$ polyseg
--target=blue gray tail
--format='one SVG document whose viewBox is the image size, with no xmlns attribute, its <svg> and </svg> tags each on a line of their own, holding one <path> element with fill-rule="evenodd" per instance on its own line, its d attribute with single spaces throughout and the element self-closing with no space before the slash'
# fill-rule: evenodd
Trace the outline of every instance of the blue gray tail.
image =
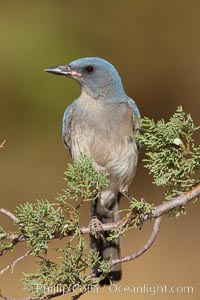
<svg viewBox="0 0 200 300">
<path fill-rule="evenodd" d="M 98 252 L 101 258 L 106 260 L 110 258 L 115 259 L 120 258 L 121 256 L 120 242 L 120 238 L 115 239 L 111 241 L 108 241 L 107 238 L 110 232 L 109 231 L 105 231 L 96 237 L 93 235 L 90 236 L 91 246 L 92 249 Z M 113 199 L 112 204 L 109 208 L 101 205 L 100 199 L 97 198 L 92 204 L 91 213 L 91 219 L 96 217 L 100 222 L 104 224 L 119 221 L 118 209 L 120 194 L 117 198 Z M 109 284 L 114 281 L 120 281 L 122 274 L 121 268 L 121 264 L 117 264 L 112 267 L 108 277 L 104 279 L 101 283 L 102 285 Z M 95 272 L 98 270 L 92 270 Z"/>
</svg>

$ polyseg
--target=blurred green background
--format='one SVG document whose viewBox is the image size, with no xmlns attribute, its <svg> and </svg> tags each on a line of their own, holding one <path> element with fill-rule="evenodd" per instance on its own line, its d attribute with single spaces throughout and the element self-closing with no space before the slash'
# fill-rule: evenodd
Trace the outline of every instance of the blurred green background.
<svg viewBox="0 0 200 300">
<path fill-rule="evenodd" d="M 44 68 L 54 65 L 63 64 L 80 57 L 97 56 L 107 59 L 117 68 L 122 78 L 127 94 L 136 100 L 143 116 L 168 119 L 181 103 L 186 111 L 191 113 L 196 124 L 199 124 L 200 100 L 200 0 L 185 1 L 177 0 L 159 1 L 140 0 L 108 1 L 77 0 L 9 1 L 0 0 L 0 142 L 6 139 L 5 147 L 0 150 L 0 187 L 1 193 L 0 206 L 13 211 L 16 205 L 22 202 L 48 198 L 53 201 L 54 196 L 64 187 L 63 173 L 70 158 L 61 142 L 61 124 L 64 111 L 68 104 L 80 94 L 80 88 L 76 83 L 63 77 L 52 76 L 43 72 Z M 190 294 L 157 294 L 155 299 L 181 299 L 200 299 L 200 270 L 199 261 L 200 239 L 198 232 L 200 224 L 199 213 L 199 204 L 191 205 L 187 208 L 187 216 L 174 220 L 165 219 L 162 224 L 159 237 L 150 251 L 137 260 L 123 266 L 123 279 L 118 286 L 151 285 L 190 285 L 194 287 L 194 292 Z M 13 275 L 8 271 L 0 280 L 0 286 L 3 293 L 10 297 L 23 297 L 27 295 L 23 290 L 20 280 L 21 272 L 29 272 L 36 268 L 32 259 L 28 258 L 15 267 Z M 131 191 L 135 197 L 142 197 L 153 204 L 162 201 L 162 192 L 151 185 L 151 178 L 139 163 L 137 175 L 132 184 Z M 141 247 L 150 234 L 150 225 L 146 223 L 142 231 L 130 231 L 123 241 L 123 255 L 127 254 Z M 98 299 L 103 296 L 108 299 L 114 296 L 118 299 L 151 299 L 151 294 L 110 293 L 107 289 L 104 294 L 92 293 L 84 295 L 81 299 Z M 5 255 L 2 260 L 2 267 L 25 252 L 25 245 L 19 245 L 12 257 Z M 88 224 L 88 204 L 83 211 L 83 224 Z M 0 216 L 2 222 L 9 229 L 9 221 L 4 217 Z M 124 200 L 122 206 L 125 207 L 129 204 Z M 198 143 L 200 135 L 196 135 Z"/>
</svg>

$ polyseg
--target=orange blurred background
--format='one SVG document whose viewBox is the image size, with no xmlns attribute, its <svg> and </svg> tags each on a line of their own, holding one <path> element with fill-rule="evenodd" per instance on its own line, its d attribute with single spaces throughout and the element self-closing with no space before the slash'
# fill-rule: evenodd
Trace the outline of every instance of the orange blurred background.
<svg viewBox="0 0 200 300">
<path fill-rule="evenodd" d="M 56 0 L 31 1 L 19 0 L 17 1 L 0 1 L 0 124 L 0 142 L 6 139 L 5 147 L 0 150 L 0 188 L 1 192 L 0 206 L 12 211 L 21 203 L 38 199 L 48 199 L 52 201 L 57 193 L 64 187 L 63 174 L 70 159 L 61 141 L 61 124 L 64 111 L 68 104 L 79 95 L 80 89 L 76 82 L 57 76 L 51 76 L 43 72 L 44 68 L 69 62 L 79 57 L 98 56 L 109 60 L 119 71 L 127 94 L 136 100 L 143 116 L 149 116 L 157 120 L 161 118 L 168 119 L 179 105 L 183 105 L 184 110 L 191 114 L 196 124 L 200 123 L 199 117 L 200 107 L 200 2 L 196 0 L 185 1 L 177 0 L 160 1 L 136 0 L 97 1 L 87 0 L 66 1 Z M 167 286 L 193 286 L 193 293 L 160 293 L 155 295 L 155 299 L 200 299 L 200 267 L 199 262 L 200 239 L 198 232 L 200 224 L 199 211 L 199 203 L 188 205 L 187 216 L 176 220 L 165 217 L 161 225 L 160 233 L 153 247 L 144 255 L 135 261 L 123 265 L 123 278 L 118 287 L 169 285 Z M 16 265 L 13 275 L 9 270 L 0 279 L 1 292 L 9 297 L 23 297 L 27 296 L 20 281 L 23 272 L 31 272 L 37 268 L 31 258 L 26 258 L 23 263 Z M 137 198 L 143 198 L 152 203 L 163 202 L 162 191 L 151 184 L 152 179 L 143 168 L 140 158 L 140 164 L 130 192 Z M 149 236 L 152 225 L 146 223 L 141 231 L 129 231 L 123 241 L 123 255 L 133 252 L 141 247 Z M 107 289 L 102 293 L 87 293 L 82 299 L 98 299 L 102 297 L 109 299 L 114 296 L 118 299 L 152 299 L 151 293 L 135 294 L 128 292 L 112 292 Z M 17 246 L 14 253 L 3 256 L 1 266 L 5 266 L 26 251 L 25 244 Z M 88 225 L 89 207 L 87 204 L 82 213 L 82 224 Z M 9 220 L 0 214 L 0 223 L 7 228 L 11 228 Z M 121 207 L 125 207 L 129 204 L 124 200 Z M 200 139 L 200 135 L 196 135 L 197 143 Z"/>
</svg>

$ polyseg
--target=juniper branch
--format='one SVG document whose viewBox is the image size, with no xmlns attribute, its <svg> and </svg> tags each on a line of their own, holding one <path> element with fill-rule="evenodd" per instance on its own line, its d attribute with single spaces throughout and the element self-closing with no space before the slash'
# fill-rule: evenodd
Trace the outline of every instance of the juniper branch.
<svg viewBox="0 0 200 300">
<path fill-rule="evenodd" d="M 153 208 L 151 215 L 147 214 L 143 216 L 143 220 L 144 222 L 148 220 L 157 218 L 169 212 L 169 210 L 182 206 L 186 206 L 189 202 L 195 198 L 198 198 L 200 195 L 200 184 L 193 189 L 192 190 L 182 194 L 169 201 L 167 201 L 158 205 Z M 15 246 L 18 242 L 23 242 L 27 240 L 27 237 L 22 234 L 18 234 L 20 235 L 11 235 L 4 238 L 12 241 Z M 119 225 L 120 221 L 116 222 L 114 222 L 105 224 L 101 224 L 101 229 L 98 230 L 100 231 L 109 231 L 113 229 L 116 229 Z M 91 229 L 89 225 L 86 227 L 81 227 L 80 229 L 80 233 L 83 234 L 89 234 L 91 233 Z M 54 238 L 60 238 L 61 236 L 60 232 L 55 232 L 54 234 Z M 68 231 L 66 234 L 70 236 L 72 236 L 75 232 L 73 229 L 72 231 Z M 2 254 L 0 251 L 0 255 L 4 255 L 4 251 Z"/>
<path fill-rule="evenodd" d="M 0 145 L 0 148 L 3 148 L 6 142 L 6 140 L 3 140 Z"/>
<path fill-rule="evenodd" d="M 144 216 L 144 221 L 151 219 L 155 219 L 153 230 L 150 237 L 147 241 L 142 248 L 131 254 L 127 256 L 117 259 L 111 261 L 111 266 L 116 265 L 114 264 L 129 262 L 137 258 L 142 255 L 149 250 L 155 241 L 158 234 L 161 221 L 162 217 L 161 216 L 165 214 L 173 208 L 186 205 L 193 199 L 199 197 L 200 193 L 200 184 L 197 187 L 188 192 L 182 194 L 176 197 L 170 201 L 165 202 L 157 206 L 155 206 L 150 216 L 149 214 Z M 23 255 L 17 259 L 10 265 L 1 270 L 0 274 L 2 274 L 10 268 L 12 269 L 15 265 L 17 263 L 21 261 L 33 251 L 29 250 Z M 101 231 L 106 231 L 117 228 L 119 226 L 119 222 L 115 222 L 117 223 L 102 224 Z M 17 243 L 21 241 L 25 241 L 26 237 L 22 235 L 14 236 L 8 236 L 7 239 L 13 239 L 13 242 Z M 42 297 L 29 297 L 22 299 L 11 299 L 0 294 L 0 297 L 5 300 L 36 300 Z M 51 299 L 63 295 L 63 291 L 61 292 L 52 293 L 44 297 L 47 299 Z M 82 227 L 80 230 L 81 234 L 89 234 L 91 230 L 89 225 L 88 227 Z M 90 277 L 94 279 L 97 278 L 101 274 L 89 274 L 88 278 Z M 59 238 L 59 233 L 55 233 L 55 238 Z M 75 297 L 79 298 L 83 294 L 77 294 Z M 68 234 L 73 235 L 73 232 L 68 232 Z"/>
<path fill-rule="evenodd" d="M 16 222 L 18 220 L 16 216 L 11 212 L 3 208 L 0 208 L 0 213 L 5 215 L 9 218 Z"/>
<path fill-rule="evenodd" d="M 112 266 L 116 265 L 115 264 L 127 262 L 131 261 L 137 258 L 145 253 L 153 244 L 154 243 L 159 232 L 160 224 L 162 219 L 161 215 L 160 217 L 156 218 L 154 223 L 153 230 L 150 237 L 144 245 L 144 246 L 140 247 L 142 248 L 132 254 L 121 258 L 112 260 Z"/>
<path fill-rule="evenodd" d="M 22 260 L 31 254 L 33 250 L 28 250 L 26 253 L 19 257 L 15 260 L 9 265 L 8 265 L 0 271 L 0 275 L 1 275 L 8 270 L 11 269 L 12 274 L 13 272 L 13 270 L 17 263 L 21 262 Z"/>
</svg>

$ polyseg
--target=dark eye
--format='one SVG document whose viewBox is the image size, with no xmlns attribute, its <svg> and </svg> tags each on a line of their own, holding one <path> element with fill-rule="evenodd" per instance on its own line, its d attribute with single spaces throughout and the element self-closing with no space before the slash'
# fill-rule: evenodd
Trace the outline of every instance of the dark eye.
<svg viewBox="0 0 200 300">
<path fill-rule="evenodd" d="M 90 65 L 89 65 L 85 67 L 86 72 L 88 73 L 92 73 L 94 69 L 94 67 Z"/>
</svg>

